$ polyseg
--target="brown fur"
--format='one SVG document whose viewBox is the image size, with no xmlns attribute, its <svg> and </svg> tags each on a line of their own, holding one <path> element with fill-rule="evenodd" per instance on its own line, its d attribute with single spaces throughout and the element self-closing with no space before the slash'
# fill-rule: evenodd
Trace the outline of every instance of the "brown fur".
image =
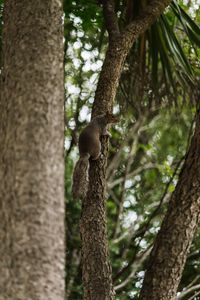
<svg viewBox="0 0 200 300">
<path fill-rule="evenodd" d="M 88 179 L 89 159 L 91 156 L 91 159 L 96 160 L 98 159 L 101 153 L 101 145 L 100 138 L 102 135 L 106 135 L 111 136 L 107 130 L 107 124 L 114 123 L 118 122 L 118 118 L 110 113 L 108 111 L 106 114 L 95 117 L 83 130 L 80 135 L 79 140 L 79 151 L 80 157 L 75 167 L 73 175 L 73 180 L 72 193 L 74 199 L 79 198 L 85 198 L 88 188 Z"/>
</svg>

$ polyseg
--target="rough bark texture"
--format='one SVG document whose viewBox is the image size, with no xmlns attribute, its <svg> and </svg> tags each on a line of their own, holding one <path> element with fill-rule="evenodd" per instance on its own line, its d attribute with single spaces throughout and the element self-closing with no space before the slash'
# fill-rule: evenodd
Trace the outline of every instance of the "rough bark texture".
<svg viewBox="0 0 200 300">
<path fill-rule="evenodd" d="M 63 142 L 64 135 L 63 116 L 64 93 L 63 84 L 63 41 L 62 18 L 62 0 L 6 0 L 4 14 L 2 88 L 0 102 L 0 229 L 1 242 L 0 247 L 0 300 L 7 300 L 59 300 L 64 299 L 64 175 Z"/>
<path fill-rule="evenodd" d="M 116 93 L 118 84 L 120 77 L 123 64 L 125 59 L 131 48 L 133 44 L 140 34 L 146 31 L 160 15 L 167 6 L 172 0 L 159 1 L 161 0 L 152 0 L 151 2 L 137 19 L 136 19 L 128 25 L 122 33 L 120 33 L 114 17 L 112 16 L 110 11 L 112 6 L 112 1 L 106 1 L 111 3 L 110 7 L 107 3 L 104 9 L 104 17 L 106 20 L 107 25 L 107 29 L 109 33 L 109 45 L 107 53 L 104 62 L 98 83 L 93 107 L 92 118 L 96 115 L 104 113 L 108 110 L 112 110 L 113 103 Z M 106 7 L 109 6 L 108 12 L 106 13 Z M 113 19 L 113 23 L 110 25 L 111 19 Z"/>
<path fill-rule="evenodd" d="M 180 176 L 177 186 L 171 200 L 167 213 L 155 242 L 151 255 L 150 260 L 145 277 L 143 286 L 139 300 L 175 300 L 177 288 L 179 283 L 186 259 L 200 216 L 200 132 L 200 110 L 197 117 L 196 130 L 182 170 Z"/>
<path fill-rule="evenodd" d="M 108 260 L 108 251 L 106 227 L 105 189 L 105 179 L 106 161 L 108 138 L 104 137 L 102 140 L 102 152 L 104 156 L 97 161 L 90 160 L 89 179 L 90 177 L 89 190 L 87 197 L 83 202 L 81 225 L 82 246 L 83 264 L 83 273 L 84 295 L 85 299 L 90 300 L 94 299 L 98 300 L 109 299 L 107 300 L 114 299 L 114 290 L 112 284 L 112 273 L 110 264 Z M 105 88 L 104 94 L 107 90 L 109 95 L 105 99 L 106 101 L 111 93 L 113 98 L 116 91 L 117 81 L 120 75 L 120 61 L 122 61 L 122 57 L 117 55 L 110 50 L 109 49 L 106 56 L 102 72 L 100 81 L 102 85 L 108 84 L 110 88 Z M 102 101 L 102 106 L 105 107 L 112 104 L 106 102 Z M 106 109 L 101 111 L 106 112 Z"/>
<path fill-rule="evenodd" d="M 102 155 L 99 161 L 90 161 L 89 178 L 89 190 L 87 196 L 83 201 L 82 217 L 80 226 L 82 239 L 83 271 L 84 300 L 111 300 L 115 298 L 112 282 L 112 274 L 108 256 L 108 251 L 106 227 L 105 194 L 105 174 L 107 159 L 108 139 L 104 137 L 102 140 Z M 110 1 L 102 1 L 104 3 L 104 16 L 106 20 L 107 29 L 109 33 L 109 46 L 101 72 L 98 84 L 93 107 L 92 117 L 112 110 L 113 103 L 116 93 L 121 71 L 125 58 L 137 37 L 147 29 L 162 12 L 171 1 L 163 1 L 153 0 L 151 3 L 139 18 L 127 27 L 123 33 L 120 34 L 113 11 L 113 0 Z M 113 23 L 110 22 L 113 18 Z"/>
</svg>

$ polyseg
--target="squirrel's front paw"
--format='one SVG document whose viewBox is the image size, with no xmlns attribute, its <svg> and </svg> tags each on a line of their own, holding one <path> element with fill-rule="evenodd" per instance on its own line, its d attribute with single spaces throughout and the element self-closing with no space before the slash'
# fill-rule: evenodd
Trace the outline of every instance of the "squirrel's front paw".
<svg viewBox="0 0 200 300">
<path fill-rule="evenodd" d="M 105 156 L 101 153 L 99 157 L 99 159 L 103 159 L 104 157 Z"/>
<path fill-rule="evenodd" d="M 107 131 L 107 136 L 110 138 L 113 136 L 108 132 Z"/>
</svg>

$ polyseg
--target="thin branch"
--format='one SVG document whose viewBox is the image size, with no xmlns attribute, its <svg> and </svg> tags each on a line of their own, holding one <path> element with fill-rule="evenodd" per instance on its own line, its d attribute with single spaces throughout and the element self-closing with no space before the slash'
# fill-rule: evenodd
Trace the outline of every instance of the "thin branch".
<svg viewBox="0 0 200 300">
<path fill-rule="evenodd" d="M 146 170 L 153 169 L 158 169 L 159 167 L 159 165 L 158 164 L 150 163 L 152 162 L 148 163 L 144 165 L 139 167 L 135 170 L 126 175 L 126 179 L 134 178 L 137 175 Z M 115 186 L 119 184 L 124 181 L 124 177 L 122 177 L 117 179 L 111 183 L 108 183 L 108 188 L 111 189 Z"/>
<path fill-rule="evenodd" d="M 111 40 L 112 40 L 116 37 L 120 35 L 120 34 L 117 17 L 115 11 L 114 1 L 112 0 L 102 0 L 101 2 L 103 5 L 103 11 L 105 22 L 106 27 L 109 34 L 110 41 Z"/>
<path fill-rule="evenodd" d="M 127 169 L 127 165 L 126 167 L 124 179 L 121 185 L 122 192 L 121 190 L 120 196 L 118 208 L 117 216 L 115 224 L 114 232 L 113 233 L 112 238 L 115 239 L 120 231 L 120 218 L 123 212 L 124 201 L 125 197 L 125 189 L 126 191 L 125 187 L 126 179 Z"/>
<path fill-rule="evenodd" d="M 106 29 L 105 28 L 105 24 L 103 24 L 101 30 L 98 43 L 98 48 L 97 46 L 98 49 L 98 51 L 100 54 L 102 49 L 104 37 Z"/>
<path fill-rule="evenodd" d="M 118 213 L 117 218 L 115 229 L 114 233 L 113 238 L 116 238 L 120 230 L 120 219 L 122 212 L 123 214 L 123 209 L 125 197 L 125 193 L 126 189 L 125 184 L 126 184 L 127 176 L 130 170 L 132 161 L 132 153 L 135 152 L 135 142 L 133 142 L 131 147 L 130 148 L 130 149 L 126 165 L 125 169 L 125 173 L 123 178 L 122 179 L 121 189 L 122 189 L 120 197 Z"/>
<path fill-rule="evenodd" d="M 178 170 L 179 170 L 182 163 L 185 158 L 186 157 L 182 157 L 176 166 L 172 176 L 171 177 L 165 188 L 163 195 L 160 200 L 159 204 L 158 205 L 152 213 L 146 223 L 143 225 L 133 234 L 131 239 L 134 240 L 136 239 L 134 238 L 140 237 L 140 241 L 141 241 L 149 227 L 150 224 L 152 220 L 159 212 L 161 208 L 168 193 L 168 190 L 171 183 L 173 182 L 174 178 L 177 174 Z M 114 241 L 115 243 L 125 237 L 125 234 Z M 123 268 L 126 269 L 127 269 L 127 267 Z M 131 229 L 130 232 L 131 234 Z M 129 264 L 130 266 L 130 263 Z"/>
<path fill-rule="evenodd" d="M 156 208 L 152 213 L 146 224 L 143 225 L 141 229 L 143 229 L 143 233 L 141 237 L 142 239 L 150 224 L 153 218 L 157 215 L 161 208 L 163 204 L 165 197 L 168 192 L 169 187 L 173 181 L 175 176 L 176 176 L 177 172 L 179 169 L 185 157 L 182 157 L 179 162 L 178 162 L 174 171 L 171 177 L 166 185 L 164 192 L 160 200 L 159 204 Z"/>
<path fill-rule="evenodd" d="M 123 289 L 134 277 L 139 268 L 149 255 L 151 251 L 152 247 L 150 247 L 138 257 L 132 266 L 132 270 L 130 274 L 128 276 L 123 282 L 116 286 L 114 288 L 115 291 L 119 291 Z"/>
<path fill-rule="evenodd" d="M 192 300 L 197 297 L 200 293 L 200 291 L 196 292 L 195 291 L 194 295 L 193 295 L 187 300 Z"/>
<path fill-rule="evenodd" d="M 134 228 L 137 220 L 133 222 L 130 228 L 129 228 L 120 236 L 112 240 L 113 245 L 114 244 L 118 244 L 121 241 L 126 238 L 128 238 L 129 241 L 134 238 L 133 235 Z M 138 231 L 137 232 L 138 234 Z"/>
<path fill-rule="evenodd" d="M 161 198 L 158 205 L 157 206 L 154 210 L 149 217 L 149 218 L 146 223 L 141 226 L 137 231 L 132 234 L 131 240 L 135 240 L 139 236 L 141 240 L 143 238 L 150 225 L 151 221 L 156 217 L 160 210 L 162 206 L 165 201 L 166 197 L 168 194 L 168 190 L 170 185 L 173 181 L 183 161 L 184 157 L 177 163 L 177 164 L 175 169 L 167 184 L 166 185 L 165 189 Z M 129 231 L 128 231 L 118 238 L 113 241 L 113 243 L 117 243 L 121 241 L 121 240 L 129 235 L 133 230 L 132 226 Z"/>
<path fill-rule="evenodd" d="M 131 42 L 129 43 L 133 43 L 139 35 L 145 32 L 154 22 L 160 15 L 169 4 L 170 4 L 171 0 L 152 0 L 141 13 L 138 17 L 133 20 L 125 29 L 122 35 L 125 39 L 125 40 Z"/>
<path fill-rule="evenodd" d="M 77 101 L 76 106 L 76 110 L 74 115 L 75 127 L 71 132 L 71 140 L 69 148 L 65 152 L 65 160 L 67 159 L 73 148 L 77 143 L 77 133 L 79 125 L 79 116 L 81 104 L 81 95 L 83 88 L 83 82 L 82 77 L 84 62 L 80 55 L 81 62 L 82 61 L 79 69 L 79 73 L 78 76 L 80 80 L 79 81 L 79 86 L 80 90 Z M 65 121 L 65 126 L 68 127 L 68 123 L 67 125 Z M 65 116 L 66 118 L 66 114 L 65 112 Z M 65 110 L 66 112 L 66 107 Z M 65 102 L 66 104 L 66 101 Z"/>
<path fill-rule="evenodd" d="M 198 285 L 195 285 L 187 289 L 180 293 L 178 297 L 177 298 L 178 300 L 182 299 L 187 295 L 192 292 L 199 290 L 200 290 L 200 284 L 196 284 Z"/>
<path fill-rule="evenodd" d="M 195 283 L 199 280 L 200 276 L 200 275 L 198 275 L 194 278 L 193 282 L 192 280 L 191 283 L 185 288 L 187 289 L 193 286 L 194 284 Z"/>
<path fill-rule="evenodd" d="M 197 250 L 193 252 L 188 255 L 188 259 L 199 259 L 200 257 L 200 250 Z"/>
<path fill-rule="evenodd" d="M 121 161 L 121 156 L 124 150 L 124 148 L 133 137 L 136 139 L 137 137 L 138 132 L 140 128 L 143 124 L 144 122 L 144 118 L 142 117 L 136 121 L 132 127 L 133 128 L 130 128 L 128 133 L 127 134 L 125 138 L 122 142 L 120 147 L 110 163 L 107 168 L 107 181 L 111 181 L 110 178 L 112 174 L 113 176 L 113 170 L 116 170 L 118 167 Z"/>
<path fill-rule="evenodd" d="M 119 201 L 117 196 L 115 195 L 114 191 L 111 190 L 109 193 L 116 204 L 119 205 Z"/>
</svg>

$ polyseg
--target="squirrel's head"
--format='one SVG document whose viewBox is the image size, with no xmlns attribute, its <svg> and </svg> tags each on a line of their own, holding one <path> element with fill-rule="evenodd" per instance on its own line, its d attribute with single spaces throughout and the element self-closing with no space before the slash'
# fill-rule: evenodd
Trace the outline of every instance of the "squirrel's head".
<svg viewBox="0 0 200 300">
<path fill-rule="evenodd" d="M 112 113 L 106 112 L 107 113 L 103 114 L 97 116 L 92 119 L 91 123 L 94 124 L 99 124 L 97 125 L 103 128 L 105 128 L 107 124 L 115 123 L 119 122 L 119 118 L 118 117 L 113 115 Z"/>
<path fill-rule="evenodd" d="M 105 115 L 107 122 L 107 124 L 115 123 L 119 122 L 119 117 L 118 117 L 107 111 Z"/>
</svg>

